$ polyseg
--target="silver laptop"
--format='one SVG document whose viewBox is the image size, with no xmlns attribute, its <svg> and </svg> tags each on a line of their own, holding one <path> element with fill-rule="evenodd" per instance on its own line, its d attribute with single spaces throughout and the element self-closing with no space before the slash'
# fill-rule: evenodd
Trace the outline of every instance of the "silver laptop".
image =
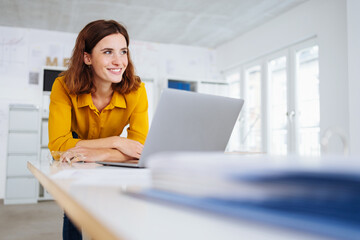
<svg viewBox="0 0 360 240">
<path fill-rule="evenodd" d="M 226 147 L 239 114 L 245 100 L 231 98 L 171 89 L 164 89 L 161 95 L 143 150 L 142 154 L 137 164 L 125 163 L 117 163 L 100 161 L 96 162 L 105 165 L 131 167 L 146 167 L 146 161 L 150 155 L 160 152 L 167 151 L 224 151 Z"/>
</svg>

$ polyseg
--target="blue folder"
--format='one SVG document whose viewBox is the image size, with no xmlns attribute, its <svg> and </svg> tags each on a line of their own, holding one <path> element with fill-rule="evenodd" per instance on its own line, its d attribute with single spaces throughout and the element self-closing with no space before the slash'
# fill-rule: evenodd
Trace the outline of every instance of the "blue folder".
<svg viewBox="0 0 360 240">
<path fill-rule="evenodd" d="M 284 186 L 294 189 L 291 193 L 283 192 L 278 192 L 263 199 L 259 200 L 240 198 L 222 198 L 214 196 L 204 197 L 198 197 L 164 191 L 153 189 L 146 189 L 137 193 L 129 193 L 134 196 L 198 209 L 208 212 L 221 215 L 237 219 L 243 219 L 260 222 L 307 232 L 337 239 L 347 239 L 351 240 L 360 239 L 360 177 L 356 175 L 330 173 L 308 172 L 292 172 L 288 173 L 265 175 L 238 176 L 234 175 L 230 177 L 233 181 L 246 182 L 254 185 L 269 186 Z"/>
</svg>

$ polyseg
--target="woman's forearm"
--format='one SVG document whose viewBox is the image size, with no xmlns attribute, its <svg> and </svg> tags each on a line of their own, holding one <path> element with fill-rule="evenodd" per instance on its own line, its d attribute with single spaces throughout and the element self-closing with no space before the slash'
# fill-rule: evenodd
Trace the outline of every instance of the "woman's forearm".
<svg viewBox="0 0 360 240">
<path fill-rule="evenodd" d="M 127 155 L 116 149 L 104 148 L 89 148 L 80 146 L 76 146 L 61 155 L 60 160 L 77 161 L 84 161 L 88 162 L 101 161 L 127 162 L 127 161 L 132 160 L 136 160 L 135 158 Z"/>
<path fill-rule="evenodd" d="M 120 137 L 118 136 L 113 136 L 109 137 L 96 139 L 86 140 L 81 140 L 78 142 L 77 142 L 76 146 L 90 148 L 116 148 L 117 144 L 115 143 L 120 140 Z"/>
<path fill-rule="evenodd" d="M 112 161 L 117 162 L 121 161 L 135 160 L 134 157 L 129 157 L 131 156 L 126 155 L 118 150 L 116 149 L 106 149 L 107 151 L 107 155 L 104 160 L 107 161 Z"/>
<path fill-rule="evenodd" d="M 113 136 L 105 138 L 88 140 L 81 140 L 77 142 L 76 147 L 83 147 L 93 149 L 115 149 L 119 151 L 125 155 L 125 156 L 129 156 L 136 159 L 139 159 L 143 148 L 143 145 L 137 141 L 117 136 Z"/>
</svg>

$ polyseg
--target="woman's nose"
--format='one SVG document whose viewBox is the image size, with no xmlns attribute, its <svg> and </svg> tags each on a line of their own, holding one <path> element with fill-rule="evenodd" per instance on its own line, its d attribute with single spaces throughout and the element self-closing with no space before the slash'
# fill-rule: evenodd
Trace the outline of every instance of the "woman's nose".
<svg viewBox="0 0 360 240">
<path fill-rule="evenodd" d="M 119 54 L 114 54 L 113 57 L 113 62 L 112 60 L 113 64 L 119 65 L 122 64 L 124 60 L 123 61 L 123 56 Z"/>
</svg>

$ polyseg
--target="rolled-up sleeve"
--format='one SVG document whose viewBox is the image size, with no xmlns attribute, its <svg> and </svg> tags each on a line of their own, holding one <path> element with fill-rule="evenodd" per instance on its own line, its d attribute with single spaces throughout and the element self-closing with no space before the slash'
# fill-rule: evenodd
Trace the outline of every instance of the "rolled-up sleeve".
<svg viewBox="0 0 360 240">
<path fill-rule="evenodd" d="M 80 139 L 74 139 L 72 135 L 71 123 L 72 119 L 72 104 L 71 99 L 63 83 L 57 78 L 53 85 L 50 97 L 50 103 L 49 110 L 50 110 L 48 126 L 49 140 L 48 148 L 52 151 L 65 151 L 75 146 Z"/>
<path fill-rule="evenodd" d="M 135 100 L 136 104 L 132 113 L 130 116 L 129 121 L 129 128 L 127 129 L 128 135 L 127 137 L 130 139 L 135 140 L 143 144 L 145 143 L 146 137 L 149 129 L 148 110 L 148 103 L 146 91 L 144 83 L 143 82 L 138 90 L 137 99 Z"/>
</svg>

